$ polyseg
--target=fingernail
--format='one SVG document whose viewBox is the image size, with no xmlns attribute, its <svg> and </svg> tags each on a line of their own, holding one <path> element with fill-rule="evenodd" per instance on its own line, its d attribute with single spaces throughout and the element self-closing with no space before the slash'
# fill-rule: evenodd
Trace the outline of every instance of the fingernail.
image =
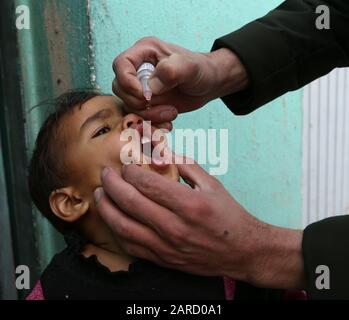
<svg viewBox="0 0 349 320">
<path fill-rule="evenodd" d="M 98 205 L 98 203 L 103 195 L 104 193 L 102 188 L 100 187 L 96 189 L 95 188 L 94 195 L 95 201 Z"/>
<path fill-rule="evenodd" d="M 161 80 L 157 77 L 152 77 L 154 78 L 150 78 L 148 83 L 151 89 L 153 94 L 161 94 L 162 92 L 165 88 L 165 86 Z"/>
<path fill-rule="evenodd" d="M 171 109 L 164 111 L 161 112 L 160 115 L 161 120 L 166 121 L 171 121 L 175 119 L 177 115 L 177 110 L 175 108 L 171 108 Z"/>
<path fill-rule="evenodd" d="M 102 170 L 101 177 L 102 175 L 102 179 L 106 177 L 107 176 L 109 172 L 109 169 L 110 168 L 106 167 Z"/>
<path fill-rule="evenodd" d="M 170 130 L 171 132 L 173 127 L 171 122 L 165 122 L 157 125 L 159 129 L 166 133 L 168 133 Z"/>
</svg>

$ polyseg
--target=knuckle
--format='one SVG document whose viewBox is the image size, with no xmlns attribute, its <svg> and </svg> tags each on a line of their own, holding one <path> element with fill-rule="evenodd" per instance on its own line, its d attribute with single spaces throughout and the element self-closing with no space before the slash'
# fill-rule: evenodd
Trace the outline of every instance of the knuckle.
<svg viewBox="0 0 349 320">
<path fill-rule="evenodd" d="M 195 217 L 201 214 L 202 211 L 206 209 L 206 204 L 204 198 L 200 196 L 197 196 L 193 198 L 186 204 L 187 209 L 191 214 L 191 215 Z"/>
<path fill-rule="evenodd" d="M 147 36 L 140 39 L 141 40 L 136 41 L 135 45 L 144 45 L 151 44 L 159 42 L 159 39 L 157 37 L 153 36 Z"/>
<path fill-rule="evenodd" d="M 178 258 L 176 253 L 172 250 L 168 250 L 163 252 L 162 259 L 165 263 L 171 265 L 176 264 L 176 261 L 178 261 Z"/>
<path fill-rule="evenodd" d="M 196 74 L 200 71 L 200 67 L 198 63 L 194 60 L 189 58 L 186 60 L 185 66 L 189 74 Z"/>
<path fill-rule="evenodd" d="M 115 74 L 117 73 L 117 70 L 118 62 L 120 58 L 120 56 L 117 57 L 113 60 L 112 67 Z"/>
<path fill-rule="evenodd" d="M 115 77 L 112 83 L 112 90 L 117 96 L 120 92 L 119 91 L 119 88 L 118 83 L 116 78 Z"/>
<path fill-rule="evenodd" d="M 167 82 L 172 83 L 176 82 L 178 77 L 178 72 L 176 66 L 168 61 L 164 61 L 164 62 L 162 65 L 163 73 L 166 74 L 166 78 Z"/>
<path fill-rule="evenodd" d="M 157 43 L 159 42 L 159 38 L 158 38 L 155 36 L 147 36 L 143 38 L 144 42 L 149 43 Z"/>
<path fill-rule="evenodd" d="M 164 191 L 157 188 L 153 188 L 154 184 L 156 186 L 158 183 L 158 178 L 155 173 L 150 172 L 147 176 L 147 179 L 143 179 L 142 182 L 142 187 L 144 187 L 144 189 L 153 189 L 154 197 L 154 198 L 162 193 Z"/>
<path fill-rule="evenodd" d="M 114 59 L 112 65 L 113 70 L 116 75 L 121 71 L 120 68 L 120 67 L 127 56 L 126 51 L 120 54 L 116 57 Z"/>
<path fill-rule="evenodd" d="M 211 189 L 215 191 L 218 189 L 220 189 L 222 187 L 222 183 L 217 179 L 213 177 L 209 177 L 211 178 L 207 181 L 207 186 Z"/>
<path fill-rule="evenodd" d="M 135 246 L 128 244 L 123 245 L 124 249 L 129 255 L 134 256 L 139 256 L 139 252 L 138 248 L 135 247 Z"/>
<path fill-rule="evenodd" d="M 116 76 L 114 81 L 115 81 L 116 86 L 119 91 L 124 91 L 128 92 L 133 89 L 132 82 L 132 78 L 131 80 L 129 76 L 122 77 L 118 77 Z"/>
<path fill-rule="evenodd" d="M 170 237 L 173 244 L 177 246 L 176 247 L 182 246 L 184 243 L 186 238 L 185 237 L 185 233 L 183 229 L 182 228 L 174 227 L 170 229 Z"/>
<path fill-rule="evenodd" d="M 135 192 L 126 192 L 121 196 L 123 197 L 118 197 L 117 201 L 115 200 L 114 200 L 117 206 L 124 210 L 126 210 L 136 203 L 137 198 L 134 193 Z"/>
<path fill-rule="evenodd" d="M 181 247 L 183 243 L 183 237 L 178 233 L 174 233 L 171 237 L 171 238 L 172 243 L 177 247 L 175 248 Z"/>
<path fill-rule="evenodd" d="M 136 192 L 127 192 L 123 198 L 123 204 L 125 207 L 130 204 L 135 204 L 138 198 L 135 193 Z"/>
<path fill-rule="evenodd" d="M 196 201 L 193 201 L 191 211 L 190 217 L 192 222 L 198 224 L 209 217 L 212 211 L 212 205 L 210 200 L 205 197 L 200 197 L 200 199 Z"/>
<path fill-rule="evenodd" d="M 122 82 L 119 83 L 122 84 L 122 87 L 125 91 L 133 96 L 137 90 L 134 85 L 133 80 L 131 77 L 128 76 L 124 78 Z"/>
<path fill-rule="evenodd" d="M 117 234 L 123 237 L 123 238 L 127 238 L 128 234 L 128 229 L 126 223 L 121 219 L 120 219 L 115 227 Z"/>
</svg>

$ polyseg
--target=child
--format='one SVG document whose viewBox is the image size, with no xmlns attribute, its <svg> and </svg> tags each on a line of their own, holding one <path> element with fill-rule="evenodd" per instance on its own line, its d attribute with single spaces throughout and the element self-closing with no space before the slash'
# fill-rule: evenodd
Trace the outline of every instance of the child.
<svg viewBox="0 0 349 320">
<path fill-rule="evenodd" d="M 237 299 L 240 286 L 241 298 L 281 298 L 282 291 L 258 289 L 243 283 L 238 283 L 219 277 L 205 277 L 185 273 L 160 267 L 150 262 L 129 256 L 118 244 L 118 240 L 98 214 L 94 203 L 93 192 L 101 184 L 100 173 L 104 167 L 110 167 L 118 173 L 121 169 L 120 151 L 127 142 L 120 139 L 121 132 L 129 127 L 140 131 L 144 119 L 134 114 L 124 114 L 121 101 L 116 97 L 102 94 L 95 91 L 85 90 L 67 92 L 53 101 L 55 110 L 44 123 L 38 135 L 30 166 L 29 179 L 29 188 L 34 203 L 55 228 L 65 236 L 67 248 L 55 256 L 43 273 L 39 281 L 27 299 L 31 300 L 36 299 L 220 299 L 231 298 L 235 291 Z M 177 169 L 173 163 L 161 169 L 158 173 L 179 181 Z M 147 164 L 141 164 L 145 169 L 157 171 L 157 167 Z"/>
</svg>

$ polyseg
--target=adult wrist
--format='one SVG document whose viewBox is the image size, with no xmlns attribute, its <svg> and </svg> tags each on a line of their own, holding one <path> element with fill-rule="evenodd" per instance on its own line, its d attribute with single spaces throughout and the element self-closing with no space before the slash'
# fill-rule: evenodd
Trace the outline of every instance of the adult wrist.
<svg viewBox="0 0 349 320">
<path fill-rule="evenodd" d="M 247 88 L 249 84 L 249 80 L 247 72 L 245 68 L 240 60 L 236 54 L 232 51 L 226 48 L 221 48 L 211 52 L 209 55 L 211 63 L 212 72 L 214 75 L 215 80 L 215 84 L 213 92 L 214 98 L 222 97 L 236 92 L 241 91 Z"/>
<path fill-rule="evenodd" d="M 248 282 L 256 286 L 263 287 L 283 289 L 304 289 L 305 285 L 304 266 L 302 251 L 302 242 L 303 232 L 299 230 L 290 229 L 273 226 L 260 221 L 257 232 L 260 236 L 254 247 L 253 252 L 251 266 L 248 277 Z"/>
</svg>

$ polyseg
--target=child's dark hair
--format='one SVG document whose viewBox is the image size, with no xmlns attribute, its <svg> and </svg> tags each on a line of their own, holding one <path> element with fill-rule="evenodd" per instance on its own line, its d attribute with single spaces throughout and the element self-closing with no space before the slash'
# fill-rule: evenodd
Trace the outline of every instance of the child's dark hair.
<svg viewBox="0 0 349 320">
<path fill-rule="evenodd" d="M 29 167 L 29 189 L 32 199 L 36 206 L 58 231 L 64 234 L 72 229 L 72 224 L 66 222 L 58 218 L 52 211 L 50 207 L 49 200 L 51 192 L 67 185 L 67 176 L 69 175 L 65 167 L 64 160 L 65 144 L 61 136 L 59 138 L 60 127 L 62 118 L 77 107 L 81 108 L 82 104 L 94 97 L 105 95 L 98 91 L 91 89 L 79 90 L 69 91 L 50 101 L 43 103 L 54 109 L 43 124 L 38 134 Z"/>
</svg>

